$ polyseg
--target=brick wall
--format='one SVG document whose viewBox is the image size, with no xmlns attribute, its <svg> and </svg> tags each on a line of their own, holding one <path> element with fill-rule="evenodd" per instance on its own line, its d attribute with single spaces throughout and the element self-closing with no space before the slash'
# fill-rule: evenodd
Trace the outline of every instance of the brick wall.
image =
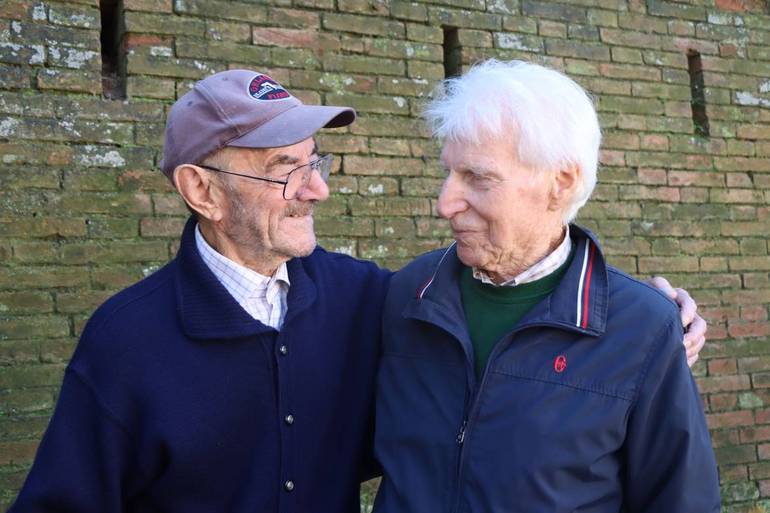
<svg viewBox="0 0 770 513">
<path fill-rule="evenodd" d="M 323 149 L 340 155 L 330 183 L 334 194 L 317 215 L 317 230 L 325 246 L 397 268 L 418 253 L 447 244 L 447 226 L 433 215 L 441 174 L 436 163 L 437 149 L 416 116 L 434 82 L 484 57 L 523 58 L 563 69 L 595 95 L 605 133 L 599 186 L 579 219 L 599 233 L 612 263 L 640 276 L 661 272 L 693 292 L 710 324 L 709 344 L 695 368 L 720 464 L 725 512 L 770 512 L 770 256 L 770 10 L 763 0 L 698 0 L 671 2 L 656 0 L 574 0 L 562 2 L 519 0 L 277 0 L 255 3 L 206 0 L 125 0 L 99 4 L 94 0 L 65 1 L 5 0 L 0 6 L 0 508 L 8 505 L 21 485 L 54 404 L 64 368 L 87 317 L 106 296 L 152 272 L 173 256 L 186 211 L 157 169 L 166 108 L 197 79 L 232 66 L 265 70 L 307 102 L 352 105 L 361 115 L 353 127 L 328 132 L 319 139 Z M 101 19 L 112 27 L 100 42 Z"/>
</svg>

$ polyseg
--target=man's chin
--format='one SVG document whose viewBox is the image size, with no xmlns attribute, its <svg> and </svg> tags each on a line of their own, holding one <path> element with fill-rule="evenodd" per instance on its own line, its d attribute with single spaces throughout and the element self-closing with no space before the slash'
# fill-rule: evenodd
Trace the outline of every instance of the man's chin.
<svg viewBox="0 0 770 513">
<path fill-rule="evenodd" d="M 300 249 L 298 252 L 297 257 L 306 257 L 312 254 L 315 249 L 317 245 L 314 240 L 312 245 L 305 248 Z"/>
<path fill-rule="evenodd" d="M 313 235 L 295 245 L 289 250 L 290 256 L 298 258 L 304 257 L 308 256 L 313 253 L 317 245 L 316 237 Z"/>
<path fill-rule="evenodd" d="M 464 244 L 458 243 L 456 247 L 457 247 L 457 255 L 462 264 L 468 267 L 479 267 L 482 263 L 475 251 L 470 247 Z"/>
</svg>

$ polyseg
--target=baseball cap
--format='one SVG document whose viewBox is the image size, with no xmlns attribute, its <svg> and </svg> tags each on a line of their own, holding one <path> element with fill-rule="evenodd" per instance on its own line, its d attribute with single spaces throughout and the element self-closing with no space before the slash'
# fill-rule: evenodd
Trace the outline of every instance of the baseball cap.
<svg viewBox="0 0 770 513">
<path fill-rule="evenodd" d="M 162 160 L 160 166 L 164 174 L 171 180 L 175 168 L 182 164 L 197 164 L 208 155 L 222 147 L 267 148 L 287 146 L 303 141 L 322 128 L 344 127 L 355 121 L 355 111 L 349 107 L 305 105 L 269 76 L 260 72 L 247 70 L 228 70 L 208 77 L 196 83 L 191 90 L 174 103 L 168 114 Z"/>
</svg>

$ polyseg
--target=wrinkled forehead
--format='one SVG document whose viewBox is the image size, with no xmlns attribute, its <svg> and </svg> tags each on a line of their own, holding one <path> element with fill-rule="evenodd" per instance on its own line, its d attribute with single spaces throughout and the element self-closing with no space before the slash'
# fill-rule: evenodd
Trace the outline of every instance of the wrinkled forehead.
<svg viewBox="0 0 770 513">
<path fill-rule="evenodd" d="M 498 135 L 484 137 L 474 140 L 455 138 L 448 138 L 443 141 L 440 157 L 441 165 L 448 168 L 455 167 L 506 167 L 517 162 L 517 146 L 515 141 L 508 137 Z"/>
</svg>

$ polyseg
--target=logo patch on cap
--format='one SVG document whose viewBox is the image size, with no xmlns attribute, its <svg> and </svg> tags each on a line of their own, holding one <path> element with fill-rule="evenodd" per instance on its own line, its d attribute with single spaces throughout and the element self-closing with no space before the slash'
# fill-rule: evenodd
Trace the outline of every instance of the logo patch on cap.
<svg viewBox="0 0 770 513">
<path fill-rule="evenodd" d="M 284 89 L 281 85 L 266 75 L 259 74 L 252 79 L 248 86 L 249 95 L 254 99 L 263 101 L 276 100 L 283 100 L 291 97 L 290 93 Z"/>
</svg>

